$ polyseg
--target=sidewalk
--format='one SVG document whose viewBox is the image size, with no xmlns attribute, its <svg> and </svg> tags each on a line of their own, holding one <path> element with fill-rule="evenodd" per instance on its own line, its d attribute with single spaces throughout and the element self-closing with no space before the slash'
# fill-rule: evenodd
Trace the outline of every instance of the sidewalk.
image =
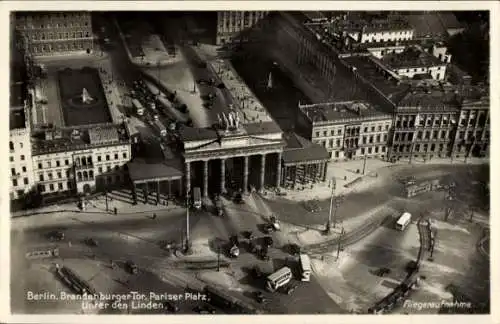
<svg viewBox="0 0 500 324">
<path fill-rule="evenodd" d="M 317 183 L 312 186 L 310 185 L 303 186 L 304 190 L 293 190 L 281 188 L 280 190 L 286 193 L 285 198 L 290 200 L 303 201 L 314 199 L 322 200 L 331 197 L 331 179 L 335 178 L 336 184 L 335 194 L 338 195 L 346 194 L 358 190 L 365 190 L 369 188 L 373 188 L 381 184 L 384 179 L 391 173 L 391 168 L 400 166 L 411 165 L 472 165 L 489 164 L 489 159 L 469 158 L 465 164 L 463 159 L 460 160 L 454 159 L 452 163 L 449 158 L 443 159 L 435 158 L 425 162 L 413 159 L 410 165 L 408 159 L 393 163 L 377 159 L 366 159 L 365 175 L 362 174 L 364 161 L 363 159 L 338 162 L 329 162 L 326 181 Z M 356 173 L 359 168 L 360 173 Z M 302 188 L 299 184 L 297 188 Z"/>
</svg>

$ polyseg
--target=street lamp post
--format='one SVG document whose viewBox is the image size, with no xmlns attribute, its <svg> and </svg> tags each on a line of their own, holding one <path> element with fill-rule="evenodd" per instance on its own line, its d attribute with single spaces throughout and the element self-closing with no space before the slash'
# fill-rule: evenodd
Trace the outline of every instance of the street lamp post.
<svg viewBox="0 0 500 324">
<path fill-rule="evenodd" d="M 108 191 L 109 190 L 105 189 L 105 200 L 106 208 L 106 212 L 108 212 Z"/>
<path fill-rule="evenodd" d="M 327 224 L 326 225 L 326 233 L 329 234 L 331 230 L 332 216 L 333 205 L 335 193 L 336 185 L 336 179 L 334 176 L 331 180 L 332 188 L 330 203 L 329 215 Z"/>
<path fill-rule="evenodd" d="M 186 198 L 186 242 L 185 251 L 188 252 L 189 250 L 190 239 L 189 234 L 190 230 L 189 211 L 189 193 Z"/>
<path fill-rule="evenodd" d="M 364 157 L 363 170 L 362 174 L 365 175 L 365 171 L 367 158 L 367 154 L 365 153 Z"/>
</svg>

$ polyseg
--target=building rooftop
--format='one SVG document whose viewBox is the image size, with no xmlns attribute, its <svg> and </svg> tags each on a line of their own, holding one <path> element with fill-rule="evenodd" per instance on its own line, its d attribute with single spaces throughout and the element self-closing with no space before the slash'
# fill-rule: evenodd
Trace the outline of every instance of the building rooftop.
<svg viewBox="0 0 500 324">
<path fill-rule="evenodd" d="M 24 103 L 28 96 L 28 94 L 27 87 L 25 83 L 16 83 L 10 85 L 10 107 L 24 107 Z"/>
<path fill-rule="evenodd" d="M 284 137 L 286 144 L 284 149 L 282 158 L 285 165 L 290 164 L 300 163 L 304 163 L 310 161 L 325 161 L 330 159 L 329 154 L 323 146 L 312 142 L 300 136 L 295 133 L 285 133 Z"/>
<path fill-rule="evenodd" d="M 345 102 L 324 103 L 300 106 L 300 108 L 308 117 L 313 123 L 333 121 L 351 120 L 356 119 L 361 120 L 361 119 L 381 117 L 382 118 L 391 118 L 390 115 L 377 111 L 368 102 L 356 101 L 349 101 Z"/>
<path fill-rule="evenodd" d="M 453 29 L 462 28 L 455 15 L 451 12 L 442 12 L 428 11 L 422 12 L 414 11 L 410 11 L 403 14 L 404 19 L 415 29 L 415 38 L 432 38 L 445 39 L 449 29 Z"/>
<path fill-rule="evenodd" d="M 33 133 L 32 141 L 33 145 L 33 155 L 38 155 L 69 151 L 89 149 L 99 147 L 112 145 L 125 144 L 129 142 L 129 135 L 124 125 L 119 125 L 110 124 L 100 126 L 97 128 L 63 128 L 59 129 L 55 128 L 40 130 Z"/>
<path fill-rule="evenodd" d="M 24 109 L 11 109 L 9 113 L 9 126 L 10 130 L 18 129 L 22 129 L 26 127 L 26 118 L 25 114 Z"/>
<path fill-rule="evenodd" d="M 217 132 L 215 129 L 209 128 L 197 128 L 185 126 L 178 131 L 183 142 L 195 141 L 202 140 L 216 139 L 219 137 Z"/>
<path fill-rule="evenodd" d="M 172 164 L 170 160 L 163 163 L 149 163 L 143 160 L 135 160 L 127 163 L 130 179 L 133 181 L 139 181 L 156 179 L 161 180 L 175 179 L 179 179 L 183 177 L 182 163 Z"/>
<path fill-rule="evenodd" d="M 256 123 L 251 123 L 243 126 L 246 131 L 247 134 L 250 135 L 269 134 L 270 133 L 281 133 L 282 131 L 280 127 L 273 121 L 266 121 L 268 122 Z"/>
<path fill-rule="evenodd" d="M 384 64 L 393 69 L 410 68 L 430 67 L 434 66 L 447 65 L 434 56 L 415 47 L 410 47 L 399 53 L 391 53 L 384 56 L 381 60 Z"/>
<path fill-rule="evenodd" d="M 411 109 L 418 109 L 421 111 L 452 111 L 460 109 L 461 99 L 457 91 L 442 89 L 435 87 L 428 87 L 426 88 L 422 87 L 413 89 L 407 93 L 405 97 L 398 103 L 398 110 Z"/>
<path fill-rule="evenodd" d="M 376 63 L 372 57 L 360 56 L 353 56 L 342 59 L 347 63 L 353 67 L 358 74 L 363 77 L 386 96 L 393 101 L 397 101 L 409 90 L 410 86 L 391 74 L 389 71 L 384 70 L 381 66 Z"/>
</svg>

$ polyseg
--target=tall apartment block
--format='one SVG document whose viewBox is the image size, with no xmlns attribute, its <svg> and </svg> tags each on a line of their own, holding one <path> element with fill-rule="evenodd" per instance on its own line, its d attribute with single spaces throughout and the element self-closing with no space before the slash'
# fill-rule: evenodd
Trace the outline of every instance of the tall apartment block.
<svg viewBox="0 0 500 324">
<path fill-rule="evenodd" d="M 216 45 L 222 45 L 226 43 L 230 43 L 239 33 L 253 26 L 267 15 L 268 11 L 222 11 L 217 13 L 217 26 Z"/>
<path fill-rule="evenodd" d="M 15 28 L 23 37 L 28 51 L 34 56 L 38 56 L 59 55 L 68 53 L 83 52 L 91 52 L 93 49 L 93 40 L 91 12 L 42 12 L 15 12 Z"/>
</svg>

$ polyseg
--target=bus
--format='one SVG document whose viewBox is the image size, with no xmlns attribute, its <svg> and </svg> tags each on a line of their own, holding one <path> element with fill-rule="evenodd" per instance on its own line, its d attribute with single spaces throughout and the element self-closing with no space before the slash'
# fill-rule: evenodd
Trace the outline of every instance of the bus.
<svg viewBox="0 0 500 324">
<path fill-rule="evenodd" d="M 288 283 L 289 283 L 292 278 L 292 273 L 290 268 L 286 266 L 271 274 L 267 277 L 267 283 L 266 287 L 270 292 L 274 292 L 279 288 L 286 285 Z"/>
<path fill-rule="evenodd" d="M 157 130 L 160 134 L 162 137 L 167 136 L 167 131 L 166 127 L 162 124 L 160 120 L 154 120 L 154 122 L 153 122 Z"/>
<path fill-rule="evenodd" d="M 310 281 L 311 269 L 311 265 L 309 256 L 306 254 L 301 254 L 299 257 L 300 265 L 301 277 L 301 281 L 309 282 Z"/>
<path fill-rule="evenodd" d="M 202 205 L 201 196 L 201 192 L 199 187 L 195 187 L 194 189 L 193 187 L 193 206 L 197 209 L 201 209 Z"/>
<path fill-rule="evenodd" d="M 132 103 L 135 109 L 136 109 L 136 113 L 140 116 L 142 116 L 144 113 L 144 108 L 142 104 L 138 100 L 134 98 L 133 100 L 132 98 Z"/>
<path fill-rule="evenodd" d="M 400 217 L 396 223 L 395 228 L 401 231 L 404 231 L 411 221 L 411 214 L 407 212 L 404 212 L 401 217 Z"/>
</svg>

